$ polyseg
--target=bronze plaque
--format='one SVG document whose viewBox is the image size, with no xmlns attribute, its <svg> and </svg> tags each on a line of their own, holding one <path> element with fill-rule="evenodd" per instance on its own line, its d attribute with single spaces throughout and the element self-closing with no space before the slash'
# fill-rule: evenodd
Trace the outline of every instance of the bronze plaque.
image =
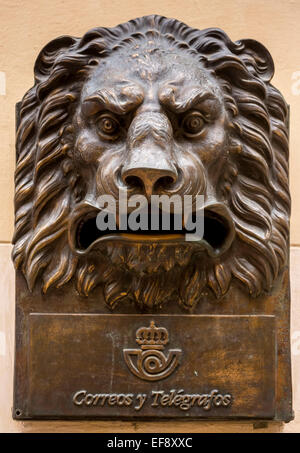
<svg viewBox="0 0 300 453">
<path fill-rule="evenodd" d="M 275 320 L 273 316 L 223 316 L 189 315 L 185 316 L 151 315 L 101 315 L 79 314 L 30 314 L 29 391 L 28 408 L 23 407 L 24 415 L 32 416 L 67 417 L 205 417 L 210 416 L 216 418 L 249 417 L 273 418 L 275 414 Z"/>
<path fill-rule="evenodd" d="M 17 107 L 14 246 L 12 256 L 16 270 L 16 340 L 14 402 L 13 416 L 18 419 L 39 418 L 159 417 L 206 418 L 240 418 L 290 421 L 293 417 L 290 360 L 289 228 L 290 204 L 288 177 L 289 144 L 288 140 L 289 110 L 283 96 L 271 83 L 275 65 L 268 50 L 252 38 L 233 42 L 220 28 L 194 29 L 177 20 L 154 15 L 138 18 L 110 29 L 99 27 L 89 31 L 82 37 L 63 36 L 53 40 L 40 51 L 34 67 L 34 83 Z"/>
</svg>

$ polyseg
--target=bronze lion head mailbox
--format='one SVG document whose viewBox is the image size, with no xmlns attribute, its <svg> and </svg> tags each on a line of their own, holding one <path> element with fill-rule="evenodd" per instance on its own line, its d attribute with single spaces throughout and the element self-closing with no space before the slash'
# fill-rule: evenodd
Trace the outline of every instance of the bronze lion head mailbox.
<svg viewBox="0 0 300 453">
<path fill-rule="evenodd" d="M 34 69 L 35 83 L 17 106 L 17 149 L 14 246 L 13 257 L 16 269 L 16 344 L 14 417 L 19 419 L 42 418 L 207 418 L 218 419 L 245 418 L 289 421 L 292 417 L 289 338 L 289 267 L 288 262 L 290 201 L 288 183 L 288 108 L 281 94 L 270 83 L 274 70 L 272 58 L 264 46 L 250 39 L 234 42 L 220 29 L 194 30 L 179 21 L 159 16 L 141 17 L 111 29 L 95 28 L 80 38 L 64 36 L 50 42 L 39 54 Z M 194 237 L 185 220 L 195 227 L 198 218 L 197 196 L 201 201 L 202 234 Z M 169 222 L 163 227 L 164 203 L 169 203 Z M 187 200 L 191 216 L 187 217 L 182 205 Z M 157 211 L 151 211 L 153 200 L 159 201 Z"/>
</svg>

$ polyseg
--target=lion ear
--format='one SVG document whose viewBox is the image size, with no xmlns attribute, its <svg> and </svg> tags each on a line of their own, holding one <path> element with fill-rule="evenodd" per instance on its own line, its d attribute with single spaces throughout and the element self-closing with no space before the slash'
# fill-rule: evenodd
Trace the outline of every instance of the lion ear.
<svg viewBox="0 0 300 453">
<path fill-rule="evenodd" d="M 240 47 L 241 52 L 240 56 L 247 67 L 249 71 L 266 82 L 270 82 L 274 74 L 274 63 L 270 53 L 262 44 L 255 40 L 249 39 L 243 39 L 235 43 L 242 47 Z"/>
<path fill-rule="evenodd" d="M 37 58 L 34 66 L 34 70 L 35 78 L 36 82 L 40 82 L 47 78 L 50 73 L 54 63 L 59 55 L 63 52 L 71 47 L 78 39 L 65 35 L 67 36 L 62 36 L 51 41 L 41 50 Z"/>
</svg>

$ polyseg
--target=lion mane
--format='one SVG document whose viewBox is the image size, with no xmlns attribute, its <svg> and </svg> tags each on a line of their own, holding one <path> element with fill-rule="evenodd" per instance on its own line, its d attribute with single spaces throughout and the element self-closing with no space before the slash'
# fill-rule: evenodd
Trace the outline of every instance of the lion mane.
<svg viewBox="0 0 300 453">
<path fill-rule="evenodd" d="M 262 45 L 252 40 L 231 41 L 223 31 L 212 28 L 201 30 L 192 29 L 180 21 L 159 16 L 146 16 L 112 28 L 95 28 L 80 38 L 64 36 L 50 42 L 39 54 L 34 68 L 35 84 L 25 95 L 20 105 L 16 144 L 17 158 L 15 177 L 15 225 L 13 257 L 16 269 L 21 269 L 31 292 L 39 279 L 44 293 L 51 287 L 60 288 L 73 278 L 79 294 L 87 296 L 97 285 L 102 285 L 106 302 L 112 309 L 121 299 L 130 297 L 143 306 L 159 305 L 176 294 L 180 303 L 187 309 L 192 309 L 201 298 L 201 293 L 209 287 L 218 299 L 227 292 L 233 279 L 238 281 L 247 292 L 254 297 L 272 289 L 274 282 L 287 263 L 288 253 L 290 202 L 288 184 L 288 109 L 282 96 L 270 83 L 274 70 L 272 58 Z M 78 183 L 79 176 L 72 160 L 72 133 L 71 118 L 81 94 L 81 87 L 92 69 L 113 52 L 125 46 L 134 46 L 137 41 L 149 39 L 168 40 L 171 47 L 181 48 L 193 55 L 214 76 L 222 90 L 225 106 L 230 119 L 229 139 L 231 144 L 228 161 L 218 188 L 218 195 L 229 207 L 236 231 L 236 238 L 228 251 L 216 260 L 208 258 L 205 263 L 195 260 L 171 273 L 165 271 L 153 276 L 129 276 L 116 270 L 104 256 L 101 264 L 95 262 L 93 256 L 79 257 L 71 250 L 68 240 L 68 223 L 71 213 L 79 199 L 84 200 L 83 185 Z M 182 283 L 178 283 L 178 273 Z"/>
</svg>

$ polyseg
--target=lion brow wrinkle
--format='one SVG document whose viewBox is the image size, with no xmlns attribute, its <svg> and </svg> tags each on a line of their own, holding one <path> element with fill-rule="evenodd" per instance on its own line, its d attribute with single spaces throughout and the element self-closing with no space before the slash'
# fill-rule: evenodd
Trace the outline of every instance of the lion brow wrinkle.
<svg viewBox="0 0 300 453">
<path fill-rule="evenodd" d="M 109 110 L 114 113 L 121 114 L 127 113 L 135 108 L 141 104 L 143 100 L 143 97 L 141 93 L 134 93 L 132 89 L 127 95 L 122 92 L 119 97 L 113 90 L 105 89 L 105 88 L 99 90 L 95 93 L 84 100 L 84 103 L 92 102 L 98 104 L 99 109 L 105 109 Z"/>
<path fill-rule="evenodd" d="M 181 96 L 180 95 L 176 96 L 176 90 L 169 86 L 164 88 L 160 93 L 159 98 L 161 103 L 177 113 L 181 113 L 204 102 L 204 101 L 211 100 L 216 101 L 218 104 L 219 102 L 217 98 L 211 91 L 207 91 L 199 88 L 195 88 Z"/>
</svg>

